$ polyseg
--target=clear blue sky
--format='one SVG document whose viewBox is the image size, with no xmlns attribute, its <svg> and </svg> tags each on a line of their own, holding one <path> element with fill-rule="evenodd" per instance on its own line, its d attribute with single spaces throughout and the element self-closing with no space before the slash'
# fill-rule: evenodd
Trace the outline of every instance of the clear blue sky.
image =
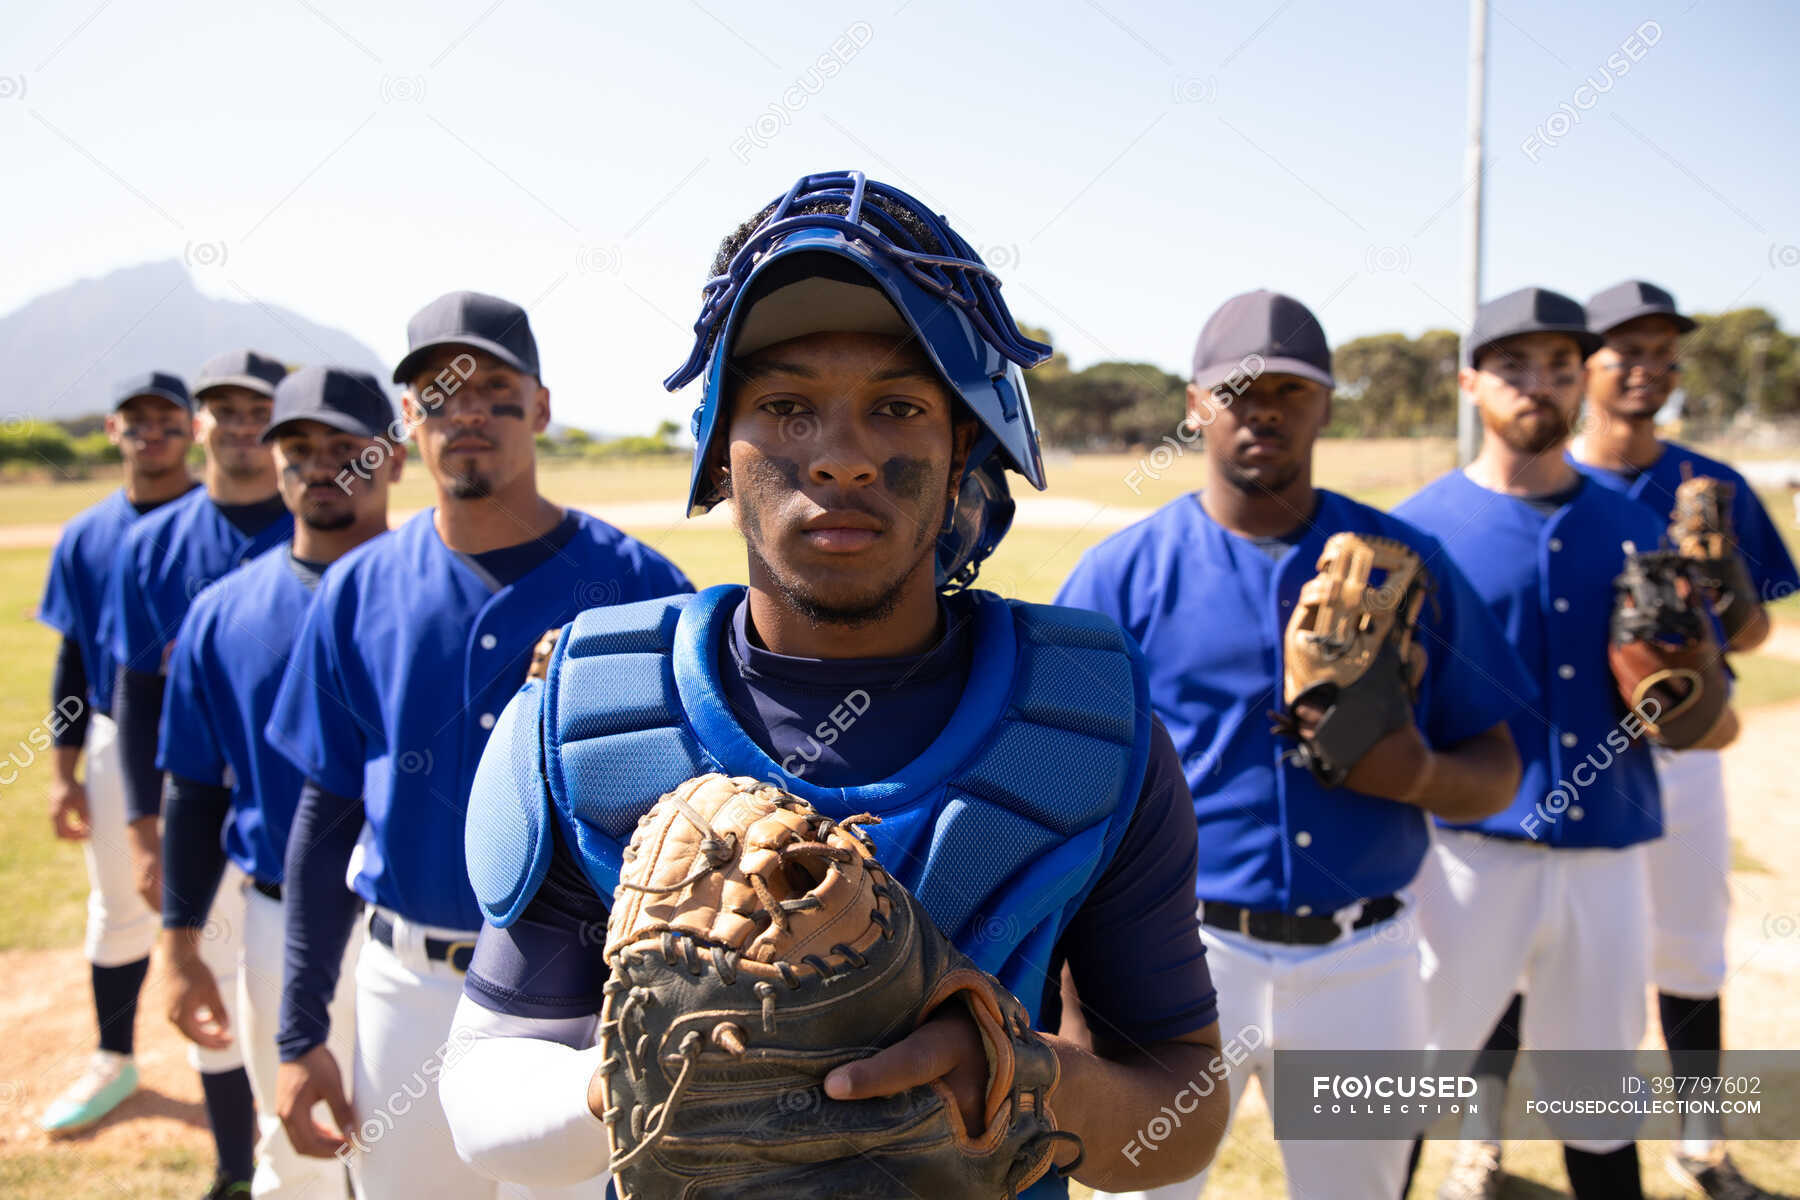
<svg viewBox="0 0 1800 1200">
<path fill-rule="evenodd" d="M 7 249 L 0 312 L 56 286 L 130 263 L 188 255 L 203 290 L 276 303 L 353 332 L 391 360 L 403 350 L 405 318 L 437 293 L 468 286 L 530 304 L 559 419 L 613 431 L 642 429 L 692 407 L 658 383 L 684 357 L 705 267 L 721 234 L 803 172 L 857 167 L 925 197 L 1001 268 L 1019 318 L 1047 327 L 1076 364 L 1130 357 L 1181 371 L 1199 324 L 1224 297 L 1265 285 L 1313 304 L 1332 338 L 1455 325 L 1460 303 L 1467 6 L 1455 0 L 1262 0 L 1206 5 L 1126 0 L 983 3 L 877 0 L 867 6 L 688 2 L 623 5 L 528 0 L 169 2 L 84 0 L 0 16 L 0 130 L 6 149 Z M 1501 0 L 1490 30 L 1488 295 L 1538 282 L 1581 296 L 1631 274 L 1664 282 L 1694 311 L 1759 304 L 1800 325 L 1800 93 L 1790 61 L 1800 16 L 1786 3 Z M 1606 64 L 1649 19 L 1651 44 L 1623 75 Z M 1558 139 L 1529 155 L 1520 145 L 1539 126 Z M 842 56 L 828 79 L 813 64 L 837 42 Z M 1582 118 L 1573 128 L 1549 124 L 1564 101 Z"/>
</svg>

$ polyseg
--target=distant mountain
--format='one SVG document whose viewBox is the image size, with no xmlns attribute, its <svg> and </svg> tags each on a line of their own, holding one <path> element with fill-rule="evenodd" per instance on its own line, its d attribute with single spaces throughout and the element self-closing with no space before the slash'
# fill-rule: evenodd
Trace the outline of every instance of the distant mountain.
<svg viewBox="0 0 1800 1200">
<path fill-rule="evenodd" d="M 314 323 L 278 306 L 205 296 L 197 289 L 182 262 L 173 260 L 120 269 L 97 279 L 84 279 L 36 298 L 0 319 L 0 416 L 65 419 L 108 409 L 113 385 L 133 373 L 151 369 L 172 370 L 190 381 L 204 360 L 227 350 L 253 348 L 293 364 L 323 363 L 364 368 L 386 381 L 390 369 L 370 348 L 344 332 Z"/>
</svg>

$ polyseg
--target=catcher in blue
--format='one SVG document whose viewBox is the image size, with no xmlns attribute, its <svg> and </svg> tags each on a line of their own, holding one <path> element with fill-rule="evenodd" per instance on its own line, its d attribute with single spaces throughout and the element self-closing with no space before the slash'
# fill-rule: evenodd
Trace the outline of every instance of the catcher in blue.
<svg viewBox="0 0 1800 1200">
<path fill-rule="evenodd" d="M 184 461 L 193 436 L 192 403 L 185 383 L 172 373 L 152 372 L 121 382 L 105 431 L 123 458 L 123 487 L 67 523 L 53 553 L 38 618 L 62 635 L 52 676 L 51 710 L 62 717 L 53 736 L 51 822 L 57 838 L 81 841 L 90 885 L 84 954 L 89 961 L 100 1043 L 85 1071 L 45 1112 L 40 1125 L 54 1137 L 78 1132 L 101 1120 L 137 1088 L 137 1070 L 133 1060 L 136 1008 L 156 936 L 154 914 L 138 894 L 129 842 L 116 730 L 108 711 L 113 674 L 102 625 L 108 578 L 117 546 L 132 523 L 196 487 Z"/>
<path fill-rule="evenodd" d="M 1093 614 L 1014 602 L 968 586 L 1012 518 L 1007 469 L 1042 488 L 1044 473 L 1022 372 L 1050 352 L 1021 334 L 1000 298 L 997 279 L 944 220 L 901 191 L 850 172 L 808 176 L 730 234 L 716 255 L 692 354 L 667 386 L 704 378 L 689 502 L 695 514 L 729 498 L 748 554 L 749 586 L 714 586 L 695 597 L 585 612 L 557 640 L 545 673 L 511 701 L 483 761 L 469 815 L 470 869 L 485 915 L 456 1028 L 478 1039 L 446 1072 L 442 1095 L 463 1157 L 500 1178 L 561 1183 L 598 1179 L 609 1167 L 601 999 L 610 984 L 599 946 L 633 827 L 663 794 L 708 771 L 772 782 L 834 820 L 864 812 L 879 859 L 958 948 L 1012 992 L 1054 1052 L 1062 1081 L 1046 1097 L 1057 1127 L 1086 1143 L 1075 1177 L 1091 1185 L 1128 1186 L 1190 1176 L 1210 1159 L 1222 1130 L 1217 1007 L 1191 905 L 1196 840 L 1175 749 L 1149 709 L 1142 656 L 1114 624 Z M 880 1052 L 832 1069 L 812 1091 L 818 1139 L 829 1139 L 840 1101 L 899 1095 L 928 1083 L 948 1087 L 964 1132 L 983 1131 L 988 1057 L 968 1013 L 954 1004 Z M 1058 1036 L 1065 974 L 1094 1031 L 1088 1042 Z M 1171 1102 L 1182 1104 L 1182 1127 L 1148 1149 L 1132 1141 Z M 1053 1171 L 1030 1194 L 1057 1195 L 1067 1187 Z M 1075 1157 L 1059 1131 L 1058 1164 Z"/>
<path fill-rule="evenodd" d="M 438 1068 L 481 916 L 463 858 L 464 812 L 476 765 L 504 702 L 519 688 L 539 634 L 596 602 L 630 602 L 692 589 L 683 575 L 656 552 L 601 521 L 551 503 L 537 489 L 535 438 L 550 421 L 550 402 L 527 314 L 514 303 L 476 292 L 454 292 L 427 304 L 408 324 L 409 351 L 396 368 L 405 414 L 436 492 L 436 506 L 347 554 L 327 572 L 301 627 L 266 728 L 267 739 L 303 776 L 282 874 L 287 956 L 279 1022 L 279 1108 L 290 1139 L 300 1154 L 346 1157 L 359 1197 L 494 1200 L 497 1186 L 458 1161 L 434 1091 Z M 360 908 L 368 937 L 356 959 L 354 1063 L 341 1064 L 329 1047 L 329 1005 Z M 318 1102 L 328 1105 L 336 1130 L 310 1115 Z M 347 487 L 370 462 L 361 456 L 343 478 Z"/>
<path fill-rule="evenodd" d="M 1396 508 L 1395 512 L 1440 537 L 1449 556 L 1461 566 L 1535 679 L 1540 699 L 1510 720 L 1525 771 L 1507 810 L 1480 821 L 1443 822 L 1419 885 L 1432 1023 L 1430 1046 L 1460 1056 L 1480 1046 L 1518 986 L 1541 1002 L 1525 1005 L 1520 1041 L 1530 1049 L 1619 1052 L 1624 1072 L 1643 1035 L 1649 962 L 1645 848 L 1663 833 L 1662 803 L 1641 713 L 1624 711 L 1609 658 L 1615 578 L 1626 564 L 1625 542 L 1647 550 L 1659 545 L 1668 522 L 1638 502 L 1584 478 L 1562 453 L 1581 404 L 1587 355 L 1600 346 L 1580 303 L 1546 288 L 1524 288 L 1482 304 L 1468 340 L 1460 384 L 1478 405 L 1485 433 L 1480 453 L 1467 467 L 1442 477 Z M 1553 1118 L 1574 1196 L 1623 1200 L 1643 1195 L 1635 1142 L 1574 1137 Z M 1497 1176 L 1497 1160 L 1457 1171 L 1481 1188 Z"/>
<path fill-rule="evenodd" d="M 219 355 L 202 366 L 194 385 L 194 435 L 205 451 L 204 485 L 133 524 L 118 547 L 109 581 L 110 652 L 116 669 L 112 698 L 139 893 L 155 913 L 162 907 L 160 812 L 164 780 L 156 761 L 168 662 L 178 630 L 195 596 L 206 586 L 292 536 L 293 521 L 277 490 L 273 458 L 260 437 L 268 424 L 273 387 L 286 375 L 286 366 L 269 356 L 247 350 Z M 228 1040 L 216 1045 L 189 1044 L 189 1059 L 199 1072 L 219 1162 L 213 1195 L 228 1195 L 252 1174 L 256 1136 L 254 1105 L 241 1047 Z M 214 935 L 202 942 L 202 954 L 221 983 L 235 979 L 242 924 L 241 897 L 228 886 L 214 913 Z M 227 988 L 223 1003 L 228 1010 L 235 1002 L 235 988 Z"/>
<path fill-rule="evenodd" d="M 1086 552 L 1057 599 L 1112 616 L 1144 647 L 1151 699 L 1172 736 L 1191 790 L 1200 855 L 1192 892 L 1224 1013 L 1263 1029 L 1261 1045 L 1234 1065 L 1228 1080 L 1234 1105 L 1252 1073 L 1273 1094 L 1275 1051 L 1411 1049 L 1423 1044 L 1427 1025 L 1414 911 L 1407 891 L 1428 852 L 1430 816 L 1475 820 L 1505 807 L 1520 770 L 1506 723 L 1533 692 L 1495 622 L 1436 540 L 1405 522 L 1312 484 L 1312 447 L 1330 419 L 1334 383 L 1327 337 L 1311 311 L 1292 297 L 1261 290 L 1227 300 L 1200 331 L 1188 393 L 1187 423 L 1203 433 L 1208 483 Z M 1354 618 L 1417 593 L 1412 640 L 1425 662 L 1394 661 L 1399 710 L 1329 772 L 1335 730 L 1375 703 L 1375 694 L 1288 686 L 1305 665 L 1308 644 L 1333 628 L 1319 614 L 1346 595 Z M 1405 1141 L 1290 1141 L 1279 1147 L 1293 1195 L 1391 1199 L 1399 1193 L 1409 1148 Z M 1345 546 L 1361 543 L 1386 577 L 1349 572 Z M 1187 1180 L 1133 1196 L 1188 1200 L 1204 1182 Z"/>
<path fill-rule="evenodd" d="M 296 1155 L 281 1125 L 276 1106 L 276 1033 L 283 965 L 282 859 L 303 779 L 290 762 L 267 746 L 262 733 L 300 626 L 325 568 L 356 546 L 386 531 L 388 487 L 402 471 L 402 454 L 385 454 L 377 468 L 340 485 L 339 474 L 382 440 L 393 421 L 393 408 L 382 386 L 368 373 L 308 366 L 288 375 L 274 390 L 272 419 L 262 438 L 273 447 L 282 499 L 296 516 L 294 537 L 202 591 L 185 617 L 170 660 L 159 764 L 168 776 L 164 805 L 164 922 L 177 994 L 170 1015 L 183 1034 L 196 1045 L 218 1047 L 240 1031 L 260 1126 L 256 1170 L 248 1194 L 290 1200 L 342 1200 L 346 1182 L 342 1163 Z M 226 986 L 236 991 L 234 1030 L 218 982 L 200 954 L 228 861 L 234 868 L 244 914 L 241 966 Z M 349 1054 L 353 1029 L 345 985 L 330 1009 L 337 1052 Z"/>
</svg>

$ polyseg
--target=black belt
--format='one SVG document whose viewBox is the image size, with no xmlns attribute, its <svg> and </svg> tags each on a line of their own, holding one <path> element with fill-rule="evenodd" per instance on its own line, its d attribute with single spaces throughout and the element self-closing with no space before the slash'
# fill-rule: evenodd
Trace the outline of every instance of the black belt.
<svg viewBox="0 0 1800 1200">
<path fill-rule="evenodd" d="M 1338 922 L 1327 916 L 1299 915 L 1278 912 L 1254 911 L 1224 902 L 1203 901 L 1201 920 L 1207 925 L 1236 932 L 1263 941 L 1288 944 L 1323 945 L 1337 940 L 1344 931 Z M 1360 914 L 1350 927 L 1359 930 L 1389 919 L 1398 913 L 1403 905 L 1400 899 L 1390 894 L 1366 901 Z"/>
<path fill-rule="evenodd" d="M 470 964 L 475 944 L 473 940 L 446 940 L 427 937 L 424 941 L 425 954 L 429 960 L 444 962 L 459 973 L 466 973 Z M 370 917 L 368 927 L 371 938 L 392 950 L 394 944 L 394 925 L 381 911 L 373 911 Z"/>
<path fill-rule="evenodd" d="M 280 884 L 265 881 L 254 877 L 250 879 L 250 887 L 259 894 L 271 900 L 278 902 L 282 900 L 282 888 Z"/>
</svg>

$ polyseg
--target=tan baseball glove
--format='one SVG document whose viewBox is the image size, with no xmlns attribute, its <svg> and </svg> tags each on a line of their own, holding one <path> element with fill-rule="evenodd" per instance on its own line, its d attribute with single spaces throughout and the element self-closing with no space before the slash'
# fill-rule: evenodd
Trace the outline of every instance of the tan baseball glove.
<svg viewBox="0 0 1800 1200">
<path fill-rule="evenodd" d="M 1667 536 L 1677 551 L 1696 565 L 1698 580 L 1707 592 L 1729 640 L 1735 638 L 1753 616 L 1758 603 L 1757 591 L 1735 540 L 1731 511 L 1736 486 L 1728 481 L 1689 474 L 1677 488 L 1675 508 Z"/>
<path fill-rule="evenodd" d="M 750 778 L 708 774 L 665 796 L 641 819 L 625 855 L 604 951 L 612 972 L 602 1007 L 600 1076 L 614 1174 L 623 1200 L 717 1197 L 1011 1197 L 1050 1171 L 1056 1141 L 1080 1141 L 1057 1129 L 1047 1101 L 1058 1082 L 1058 1061 L 1014 997 L 949 943 L 910 894 L 883 869 L 862 829 L 873 817 L 831 821 L 796 796 Z M 973 1017 L 987 1049 L 988 1076 L 982 1128 L 966 1128 L 954 1097 L 941 1082 L 891 1097 L 843 1102 L 824 1097 L 822 1083 L 829 1070 L 903 1039 L 941 1005 L 961 1003 Z"/>
<path fill-rule="evenodd" d="M 1426 654 L 1412 636 L 1430 579 L 1417 553 L 1393 539 L 1343 532 L 1329 538 L 1317 562 L 1318 574 L 1303 586 L 1284 638 L 1284 711 L 1275 715 L 1277 731 L 1297 741 L 1291 755 L 1328 787 L 1337 787 L 1376 742 L 1413 721 L 1413 705 Z M 1305 727 L 1297 714 L 1301 705 L 1322 712 L 1315 726 Z"/>
<path fill-rule="evenodd" d="M 1672 750 L 1717 743 L 1720 722 L 1733 720 L 1729 704 L 1729 686 L 1722 653 L 1700 601 L 1700 587 L 1692 561 L 1681 553 L 1668 551 L 1638 552 L 1628 541 L 1625 568 L 1615 580 L 1609 661 L 1623 701 L 1640 715 L 1651 738 Z"/>
</svg>

